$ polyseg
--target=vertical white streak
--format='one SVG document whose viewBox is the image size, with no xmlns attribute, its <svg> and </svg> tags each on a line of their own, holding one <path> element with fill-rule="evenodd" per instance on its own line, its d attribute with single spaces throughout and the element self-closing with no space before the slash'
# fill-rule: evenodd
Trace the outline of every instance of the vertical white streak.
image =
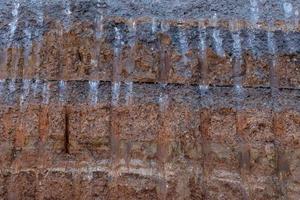
<svg viewBox="0 0 300 200">
<path fill-rule="evenodd" d="M 133 98 L 132 100 L 133 96 L 133 83 L 131 80 L 130 82 L 126 82 L 126 105 L 131 105 L 133 102 Z"/>
<path fill-rule="evenodd" d="M 98 93 L 99 81 L 89 81 L 89 92 L 90 100 L 92 105 L 96 105 L 98 102 Z"/>
<path fill-rule="evenodd" d="M 47 82 L 44 82 L 42 92 L 42 103 L 45 104 L 49 104 L 49 100 L 50 96 L 49 94 L 50 90 L 49 85 Z"/>
<path fill-rule="evenodd" d="M 66 82 L 64 80 L 60 80 L 59 83 L 59 102 L 63 104 L 64 106 L 66 99 Z"/>
<path fill-rule="evenodd" d="M 223 47 L 223 39 L 222 39 L 220 31 L 217 26 L 218 26 L 218 20 L 217 15 L 215 12 L 214 15 L 212 19 L 212 23 L 211 21 L 213 28 L 214 26 L 213 31 L 213 36 L 215 48 L 215 50 L 218 56 L 223 57 L 225 56 L 225 53 Z"/>
<path fill-rule="evenodd" d="M 118 104 L 119 100 L 120 91 L 120 87 L 121 83 L 119 82 L 114 82 L 112 86 L 112 105 L 115 106 Z"/>
</svg>

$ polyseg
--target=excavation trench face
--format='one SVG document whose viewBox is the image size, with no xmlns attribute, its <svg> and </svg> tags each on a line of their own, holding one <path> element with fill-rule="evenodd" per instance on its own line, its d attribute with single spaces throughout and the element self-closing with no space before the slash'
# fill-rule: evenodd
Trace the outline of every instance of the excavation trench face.
<svg viewBox="0 0 300 200">
<path fill-rule="evenodd" d="M 257 0 L 219 1 L 131 1 L 24 1 L 14 0 L 0 3 L 0 193 L 0 199 L 181 199 L 300 199 L 300 163 L 300 50 L 299 1 L 261 1 Z"/>
</svg>

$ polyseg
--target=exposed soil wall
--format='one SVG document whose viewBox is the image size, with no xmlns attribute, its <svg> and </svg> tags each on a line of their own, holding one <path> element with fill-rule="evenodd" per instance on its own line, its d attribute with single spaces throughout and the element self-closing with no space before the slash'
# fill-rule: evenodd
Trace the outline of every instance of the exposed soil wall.
<svg viewBox="0 0 300 200">
<path fill-rule="evenodd" d="M 260 0 L 260 11 L 269 10 L 269 16 L 263 12 L 256 22 L 246 10 L 252 7 L 243 6 L 244 1 L 225 2 L 217 1 L 212 2 L 190 1 L 173 5 L 167 9 L 170 2 L 166 1 L 151 4 L 146 2 L 82 1 L 44 2 L 38 1 L 22 2 L 1 2 L 0 26 L 0 199 L 7 199 L 296 199 L 300 199 L 300 32 L 297 16 L 288 17 L 278 10 L 282 3 Z M 300 2 L 292 1 L 295 11 Z"/>
</svg>

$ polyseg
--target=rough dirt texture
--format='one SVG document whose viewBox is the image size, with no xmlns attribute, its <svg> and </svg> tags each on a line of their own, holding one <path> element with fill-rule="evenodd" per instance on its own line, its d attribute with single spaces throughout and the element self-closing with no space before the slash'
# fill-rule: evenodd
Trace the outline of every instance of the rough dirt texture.
<svg viewBox="0 0 300 200">
<path fill-rule="evenodd" d="M 172 4 L 166 1 L 70 1 L 70 14 L 66 9 L 66 1 L 32 1 L 20 1 L 15 32 L 11 37 L 14 1 L 0 2 L 0 184 L 0 199 L 160 199 L 176 199 L 180 200 L 197 199 L 262 199 L 300 199 L 300 34 L 299 17 L 287 20 L 282 12 L 282 4 L 278 1 L 259 1 L 261 15 L 255 26 L 250 20 L 249 1 L 196 1 L 191 0 Z M 211 19 L 215 11 L 218 15 L 217 23 Z M 296 9 L 300 1 L 291 1 Z M 235 37 L 237 33 L 240 38 L 240 48 Z"/>
</svg>

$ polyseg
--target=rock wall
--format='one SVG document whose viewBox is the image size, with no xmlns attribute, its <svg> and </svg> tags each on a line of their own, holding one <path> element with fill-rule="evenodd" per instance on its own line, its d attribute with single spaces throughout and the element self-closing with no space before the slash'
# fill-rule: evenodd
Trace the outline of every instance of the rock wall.
<svg viewBox="0 0 300 200">
<path fill-rule="evenodd" d="M 176 2 L 168 9 L 169 1 L 50 1 L 1 1 L 0 24 L 0 194 L 1 199 L 209 199 L 300 199 L 300 29 L 297 8 L 300 2 L 246 1 L 223 2 L 219 1 L 209 2 L 196 1 Z M 270 11 L 268 16 L 262 11 Z"/>
</svg>

